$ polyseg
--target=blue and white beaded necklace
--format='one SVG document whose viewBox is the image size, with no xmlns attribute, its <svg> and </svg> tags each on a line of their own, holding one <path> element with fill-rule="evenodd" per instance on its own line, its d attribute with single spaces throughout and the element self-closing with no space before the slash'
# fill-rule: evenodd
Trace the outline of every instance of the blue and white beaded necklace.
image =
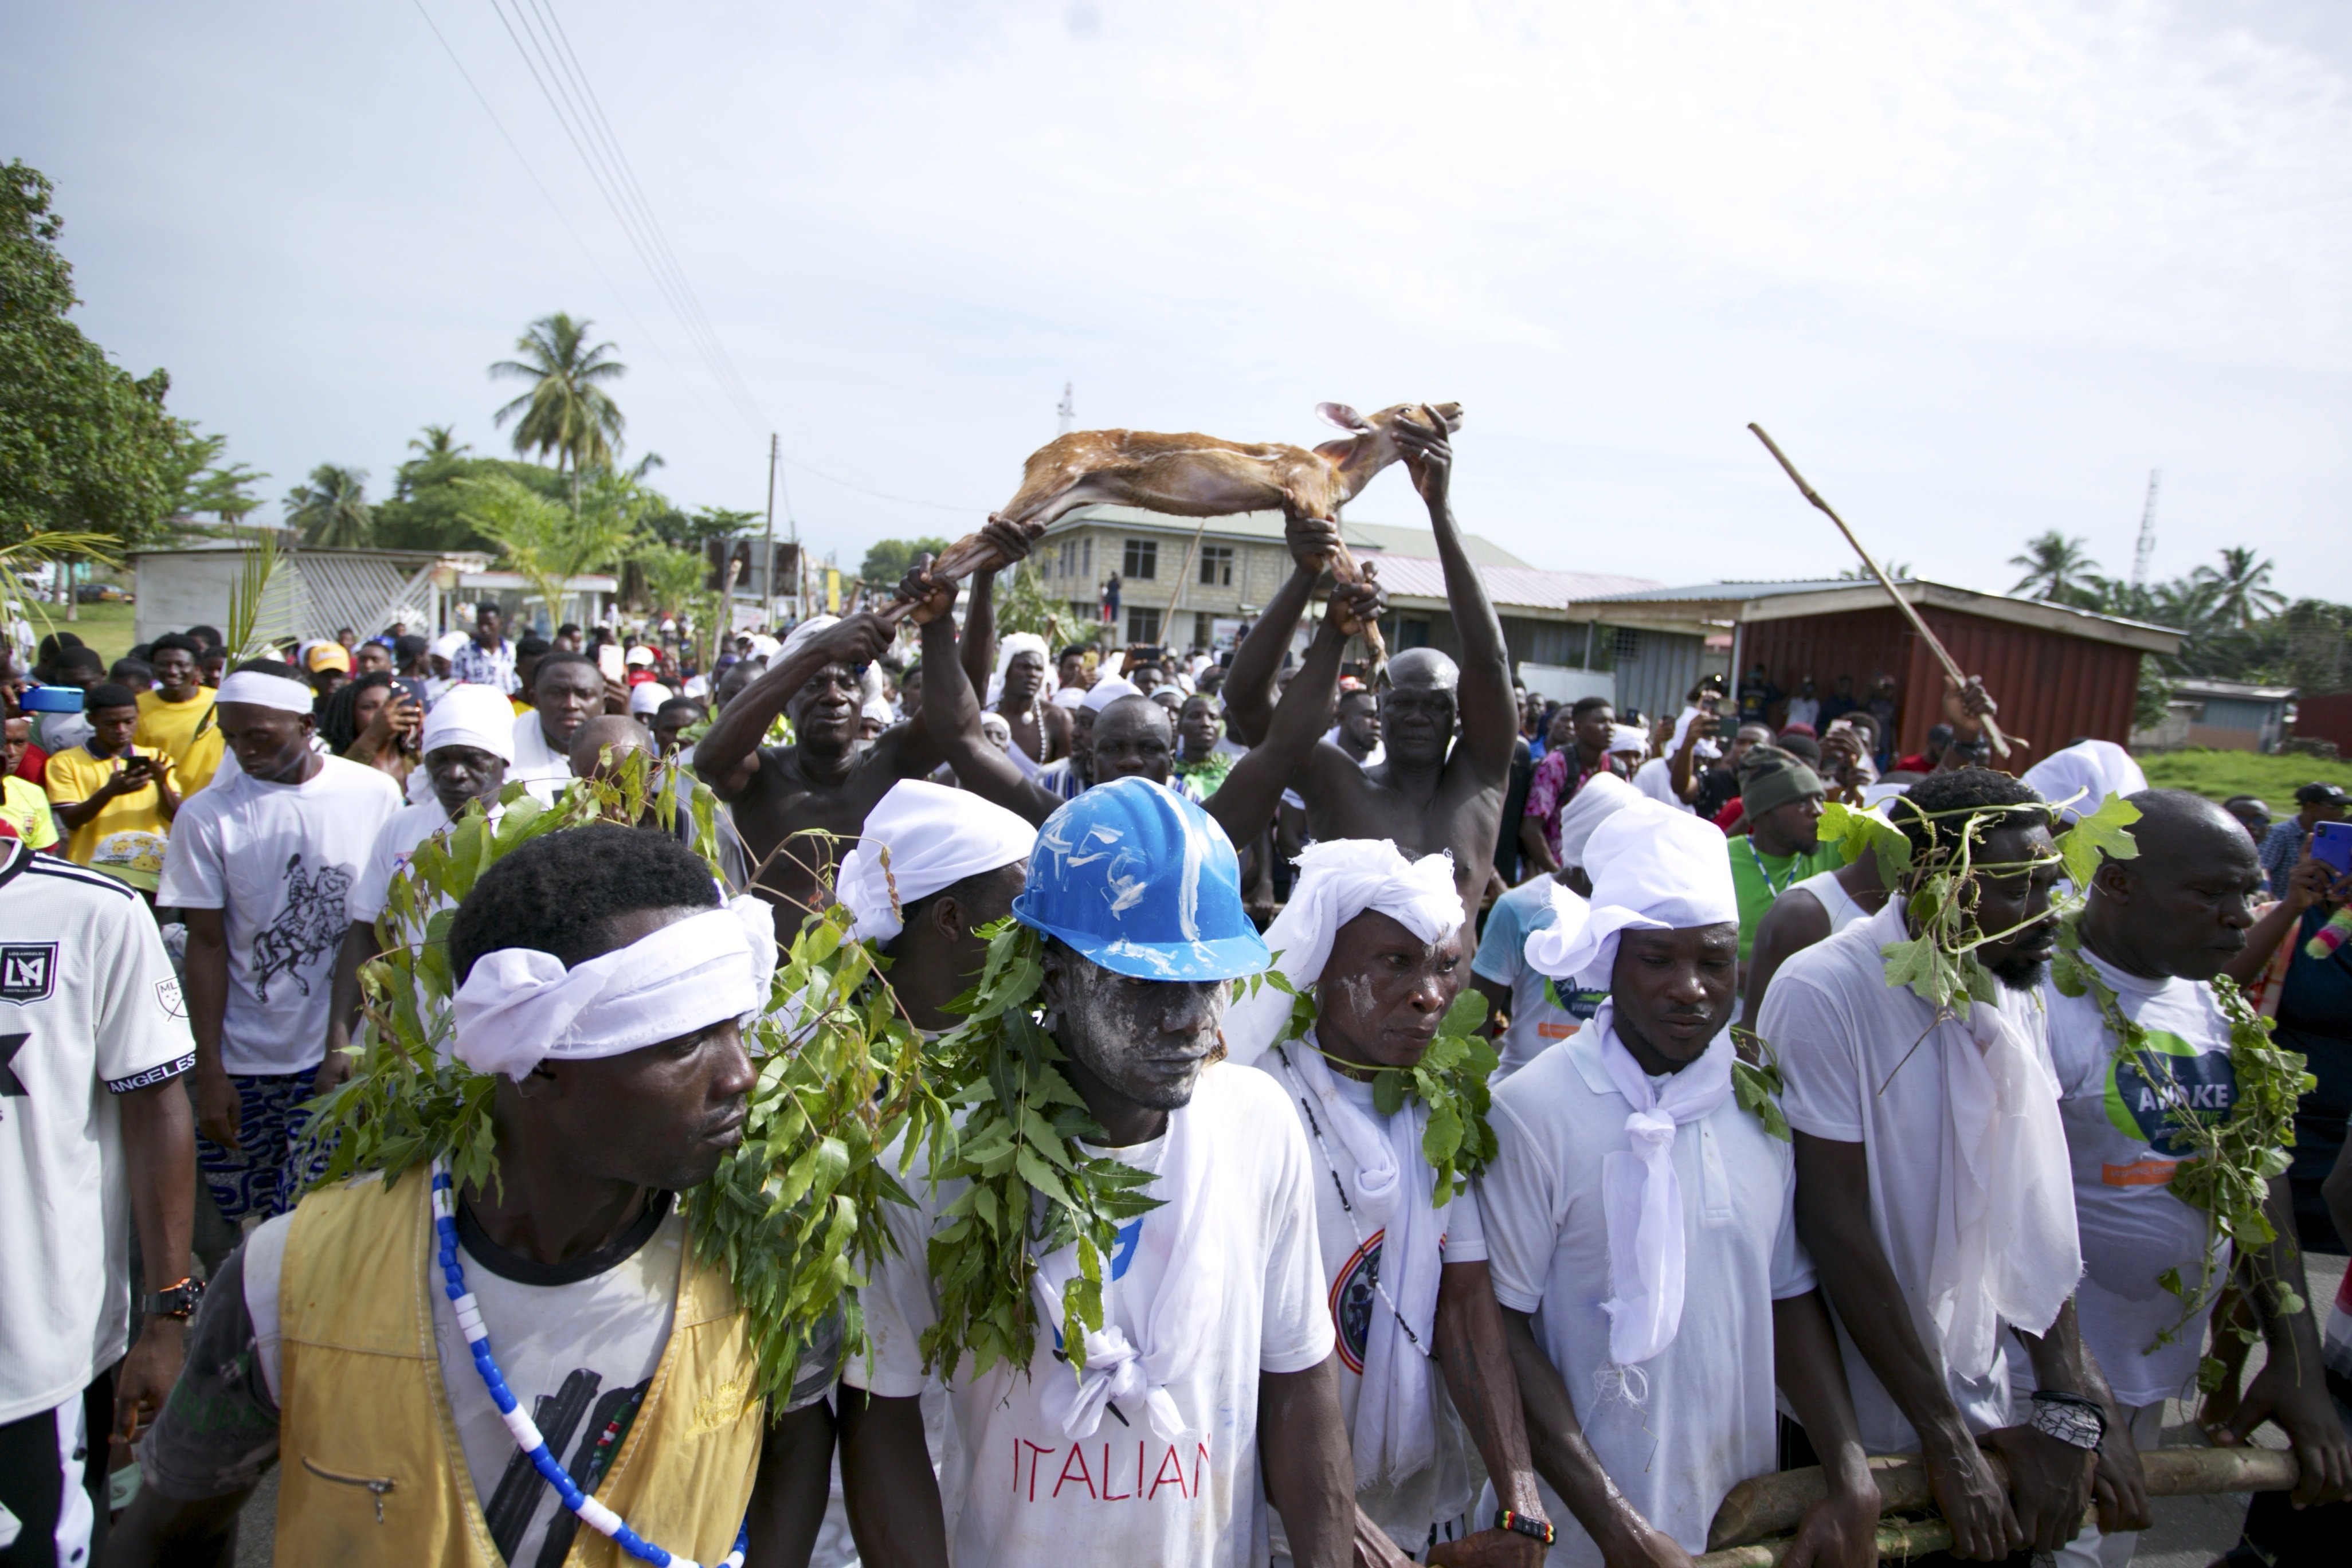
<svg viewBox="0 0 2352 1568">
<path fill-rule="evenodd" d="M 508 1386 L 493 1356 L 477 1300 L 467 1288 L 459 1261 L 453 1183 L 444 1164 L 436 1159 L 432 1167 L 431 1195 L 445 1289 L 478 1372 L 516 1444 L 546 1482 L 555 1489 L 563 1506 L 588 1526 L 614 1541 L 634 1557 L 664 1568 L 700 1568 L 693 1560 L 679 1556 L 641 1538 L 614 1511 L 580 1489 L 549 1450 L 543 1437 Z M 730 1552 L 716 1568 L 742 1568 L 748 1550 L 748 1515 Z"/>
</svg>

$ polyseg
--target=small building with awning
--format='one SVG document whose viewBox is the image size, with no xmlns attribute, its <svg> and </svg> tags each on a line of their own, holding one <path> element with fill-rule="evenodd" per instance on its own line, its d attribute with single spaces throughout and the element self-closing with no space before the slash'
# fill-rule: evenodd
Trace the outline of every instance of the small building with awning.
<svg viewBox="0 0 2352 1568">
<path fill-rule="evenodd" d="M 1728 668 L 1735 685 L 1759 663 L 1785 692 L 1810 676 L 1823 699 L 1833 693 L 1839 677 L 1852 676 L 1857 696 L 1866 696 L 1881 672 L 1896 677 L 1898 706 L 1895 742 L 1898 753 L 1918 752 L 1943 714 L 1944 673 L 1931 651 L 1874 580 L 1835 579 L 1797 582 L 1735 582 L 1600 595 L 1569 603 L 1567 616 L 1689 644 L 1694 656 L 1709 636 L 1731 635 Z M 2016 771 L 2081 738 L 2129 743 L 2143 658 L 2178 653 L 2181 637 L 2168 628 L 2042 601 L 1906 578 L 1895 584 L 1966 673 L 1979 676 L 2000 706 L 2000 723 L 2019 749 L 2008 765 Z"/>
</svg>

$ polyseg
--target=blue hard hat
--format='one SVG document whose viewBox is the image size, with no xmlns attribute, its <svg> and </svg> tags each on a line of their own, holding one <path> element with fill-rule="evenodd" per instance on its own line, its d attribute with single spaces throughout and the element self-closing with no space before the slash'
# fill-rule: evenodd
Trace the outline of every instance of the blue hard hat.
<svg viewBox="0 0 2352 1568">
<path fill-rule="evenodd" d="M 1222 826 L 1203 811 L 1165 786 L 1136 776 L 1093 786 L 1053 814 L 1040 828 L 1024 889 L 1012 910 L 1020 922 L 1061 940 L 1086 959 L 1122 975 L 1161 981 L 1215 981 L 1259 973 L 1269 963 L 1270 952 L 1243 909 L 1236 855 Z"/>
</svg>

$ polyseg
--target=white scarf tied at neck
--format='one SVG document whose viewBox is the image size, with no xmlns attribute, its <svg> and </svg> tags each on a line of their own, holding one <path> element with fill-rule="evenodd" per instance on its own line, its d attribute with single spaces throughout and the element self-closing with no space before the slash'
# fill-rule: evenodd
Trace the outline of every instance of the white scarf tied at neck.
<svg viewBox="0 0 2352 1568">
<path fill-rule="evenodd" d="M 1345 1145 L 1357 1171 L 1349 1199 L 1366 1236 L 1385 1230 L 1378 1265 L 1382 1297 L 1372 1310 L 1351 1437 L 1358 1487 L 1391 1483 L 1419 1472 L 1435 1457 L 1427 1359 L 1433 1353 L 1433 1325 L 1443 1263 L 1440 1247 L 1452 1205 L 1432 1208 L 1435 1175 L 1421 1147 L 1426 1110 L 1411 1100 L 1392 1115 L 1381 1117 L 1360 1099 L 1342 1092 L 1312 1033 L 1284 1053 L 1298 1087 L 1310 1100 L 1316 1119 Z"/>
<path fill-rule="evenodd" d="M 2002 1007 L 1973 1004 L 1968 1020 L 1938 1023 L 1948 1107 L 1943 1170 L 1926 1305 L 1948 1365 L 1965 1378 L 1983 1378 L 1992 1367 L 2003 1323 L 2037 1336 L 2046 1331 L 2075 1287 L 2083 1269 L 2069 1157 L 2055 1079 L 2007 1008 L 2033 1003 L 2012 995 Z"/>
<path fill-rule="evenodd" d="M 1630 1367 L 1650 1361 L 1671 1344 L 1678 1331 L 1686 1282 L 1685 1208 L 1673 1153 L 1679 1126 L 1705 1119 L 1723 1104 L 1731 1092 L 1733 1051 L 1728 1033 L 1717 1037 L 1698 1058 L 1672 1076 L 1661 1091 L 1616 1035 L 1612 1001 L 1601 1004 L 1591 1026 L 1601 1044 L 1601 1062 L 1631 1110 L 1623 1125 L 1632 1148 L 1604 1155 L 1601 1165 L 1612 1294 L 1601 1305 L 1610 1321 L 1611 1357 L 1618 1366 Z"/>
<path fill-rule="evenodd" d="M 1173 1225 L 1175 1230 L 1155 1298 L 1132 1316 L 1140 1322 L 1140 1343 L 1131 1341 L 1112 1310 L 1122 1282 L 1111 1279 L 1111 1258 L 1102 1258 L 1104 1326 L 1085 1334 L 1086 1367 L 1075 1376 L 1061 1369 L 1040 1372 L 1042 1413 L 1074 1441 L 1094 1435 L 1107 1405 L 1117 1402 L 1126 1413 L 1141 1404 L 1157 1436 L 1171 1444 L 1190 1428 L 1168 1387 L 1189 1376 L 1219 1332 L 1226 1266 L 1222 1237 L 1229 1230 L 1230 1182 L 1222 1178 L 1200 1118 L 1204 1114 L 1198 1089 L 1193 1104 L 1171 1112 L 1160 1176 L 1143 1191 L 1163 1202 L 1145 1217 L 1144 1226 Z M 1075 1241 L 1039 1262 L 1034 1282 L 1055 1330 L 1066 1335 L 1062 1289 L 1079 1270 Z M 1202 1089 L 1214 1074 L 1240 1070 L 1219 1064 L 1204 1069 Z M 1117 1149 L 1090 1152 L 1119 1156 Z"/>
</svg>

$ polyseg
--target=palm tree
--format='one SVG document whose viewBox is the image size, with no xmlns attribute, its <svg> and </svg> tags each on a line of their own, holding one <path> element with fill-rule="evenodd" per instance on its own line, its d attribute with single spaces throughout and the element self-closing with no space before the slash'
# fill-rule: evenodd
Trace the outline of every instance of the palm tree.
<svg viewBox="0 0 2352 1568">
<path fill-rule="evenodd" d="M 2011 558 L 2009 564 L 2025 569 L 2025 574 L 2009 591 L 2013 594 L 2034 590 L 2032 597 L 2079 604 L 2092 591 L 2096 565 L 2084 549 L 2085 539 L 2070 539 L 2054 530 L 2028 541 L 2023 553 Z"/>
<path fill-rule="evenodd" d="M 2273 563 L 2257 560 L 2253 548 L 2233 547 L 2221 549 L 2222 568 L 2198 567 L 2191 579 L 2210 588 L 2211 595 L 2210 613 L 2221 626 L 2235 629 L 2250 626 L 2257 618 L 2276 613 L 2288 603 L 2285 595 L 2269 586 Z"/>
<path fill-rule="evenodd" d="M 471 451 L 470 446 L 455 442 L 452 426 L 429 424 L 423 427 L 422 438 L 412 438 L 407 444 L 409 448 L 419 453 L 422 460 L 429 461 L 437 458 L 456 458 Z"/>
<path fill-rule="evenodd" d="M 373 517 L 363 491 L 367 470 L 322 463 L 312 471 L 307 481 L 289 491 L 285 500 L 285 524 L 299 530 L 305 545 L 350 548 L 365 545 L 372 536 Z"/>
<path fill-rule="evenodd" d="M 625 365 L 610 357 L 615 347 L 610 342 L 588 346 L 590 322 L 559 312 L 535 322 L 516 343 L 520 359 L 497 362 L 488 368 L 494 377 L 517 377 L 531 383 L 530 389 L 498 411 L 494 420 L 499 426 L 515 418 L 513 447 L 519 456 L 552 454 L 559 469 L 577 475 L 583 469 L 612 467 L 625 421 L 604 384 L 627 374 Z"/>
<path fill-rule="evenodd" d="M 641 543 L 641 522 L 651 504 L 645 491 L 627 479 L 602 473 L 588 483 L 577 508 L 543 497 L 506 474 L 478 480 L 460 480 L 466 498 L 460 518 L 500 546 L 503 565 L 527 578 L 546 608 L 551 626 L 562 620 L 567 580 L 615 565 Z M 574 471 L 575 491 L 581 482 Z"/>
</svg>

